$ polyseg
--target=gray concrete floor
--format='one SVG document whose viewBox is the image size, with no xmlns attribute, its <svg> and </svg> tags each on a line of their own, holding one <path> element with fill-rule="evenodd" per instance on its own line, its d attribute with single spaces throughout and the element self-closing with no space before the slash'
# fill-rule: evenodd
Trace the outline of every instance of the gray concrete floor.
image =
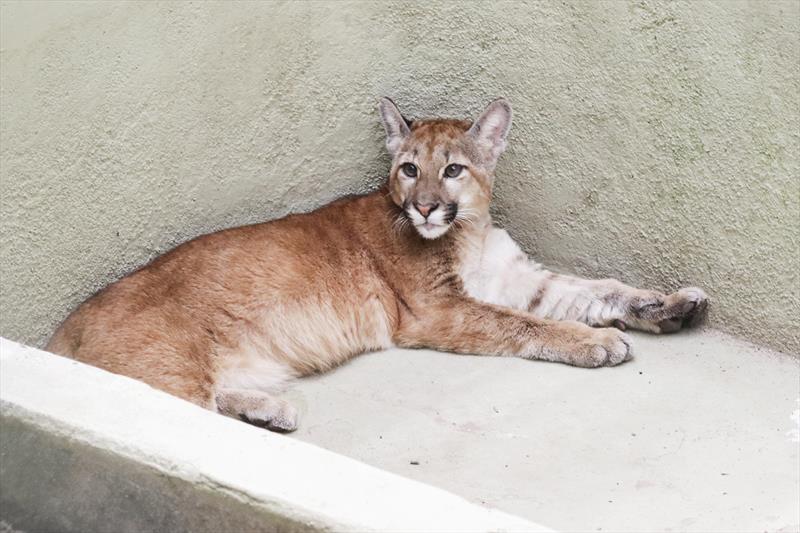
<svg viewBox="0 0 800 533">
<path fill-rule="evenodd" d="M 394 350 L 362 356 L 327 375 L 305 379 L 289 394 L 302 410 L 301 428 L 292 436 L 396 473 L 450 490 L 475 502 L 495 507 L 563 531 L 797 531 L 800 526 L 800 366 L 797 360 L 711 332 L 690 332 L 667 336 L 635 335 L 635 359 L 619 367 L 590 370 L 518 359 L 451 355 L 428 351 Z"/>
</svg>

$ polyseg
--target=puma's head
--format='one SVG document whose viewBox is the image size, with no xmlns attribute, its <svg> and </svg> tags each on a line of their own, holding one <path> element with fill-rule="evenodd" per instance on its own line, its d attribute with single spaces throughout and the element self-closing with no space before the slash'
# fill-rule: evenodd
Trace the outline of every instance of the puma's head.
<svg viewBox="0 0 800 533">
<path fill-rule="evenodd" d="M 511 107 L 505 99 L 494 100 L 475 122 L 451 119 L 406 120 L 391 99 L 382 98 L 379 107 L 386 134 L 386 146 L 393 160 L 389 181 L 390 196 L 423 238 L 432 239 L 442 236 L 458 221 L 470 222 L 488 216 L 494 170 L 498 158 L 506 146 L 506 139 L 511 123 Z"/>
</svg>

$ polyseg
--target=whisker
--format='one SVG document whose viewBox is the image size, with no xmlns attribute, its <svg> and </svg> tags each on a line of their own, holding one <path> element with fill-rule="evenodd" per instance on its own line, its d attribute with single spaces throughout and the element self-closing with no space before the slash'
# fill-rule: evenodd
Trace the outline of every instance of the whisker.
<svg viewBox="0 0 800 533">
<path fill-rule="evenodd" d="M 401 233 L 406 227 L 409 222 L 408 218 L 405 214 L 401 212 L 397 216 L 392 224 L 393 230 L 397 233 Z"/>
<path fill-rule="evenodd" d="M 473 227 L 476 227 L 476 223 L 478 219 L 477 214 L 465 213 L 457 213 L 455 220 L 458 221 L 462 221 L 469 224 Z"/>
</svg>

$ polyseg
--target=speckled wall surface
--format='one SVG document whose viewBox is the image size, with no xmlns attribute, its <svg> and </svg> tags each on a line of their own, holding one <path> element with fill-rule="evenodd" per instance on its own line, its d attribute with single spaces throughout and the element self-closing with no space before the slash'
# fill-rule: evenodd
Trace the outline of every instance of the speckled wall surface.
<svg viewBox="0 0 800 533">
<path fill-rule="evenodd" d="M 609 276 L 664 289 L 690 284 L 705 287 L 713 298 L 710 325 L 792 353 L 800 351 L 798 268 L 800 113 L 800 2 L 558 1 L 530 3 L 226 3 L 152 2 L 90 4 L 3 2 L 0 15 L 0 173 L 2 200 L 0 335 L 40 345 L 71 307 L 100 287 L 186 239 L 208 231 L 309 209 L 343 194 L 368 190 L 380 184 L 388 166 L 375 106 L 378 95 L 391 95 L 408 115 L 472 116 L 496 95 L 509 97 L 516 112 L 508 151 L 498 167 L 496 218 L 542 262 L 586 275 Z"/>
</svg>

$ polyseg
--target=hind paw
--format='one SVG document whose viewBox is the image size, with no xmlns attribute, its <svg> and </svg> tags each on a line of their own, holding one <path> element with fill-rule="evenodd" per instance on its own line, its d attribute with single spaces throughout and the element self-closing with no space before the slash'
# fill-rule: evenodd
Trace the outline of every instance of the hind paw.
<svg viewBox="0 0 800 533">
<path fill-rule="evenodd" d="M 286 401 L 263 392 L 257 391 L 224 389 L 215 396 L 219 412 L 228 416 L 242 420 L 250 424 L 278 432 L 290 432 L 297 429 L 298 417 L 296 409 Z"/>
</svg>

